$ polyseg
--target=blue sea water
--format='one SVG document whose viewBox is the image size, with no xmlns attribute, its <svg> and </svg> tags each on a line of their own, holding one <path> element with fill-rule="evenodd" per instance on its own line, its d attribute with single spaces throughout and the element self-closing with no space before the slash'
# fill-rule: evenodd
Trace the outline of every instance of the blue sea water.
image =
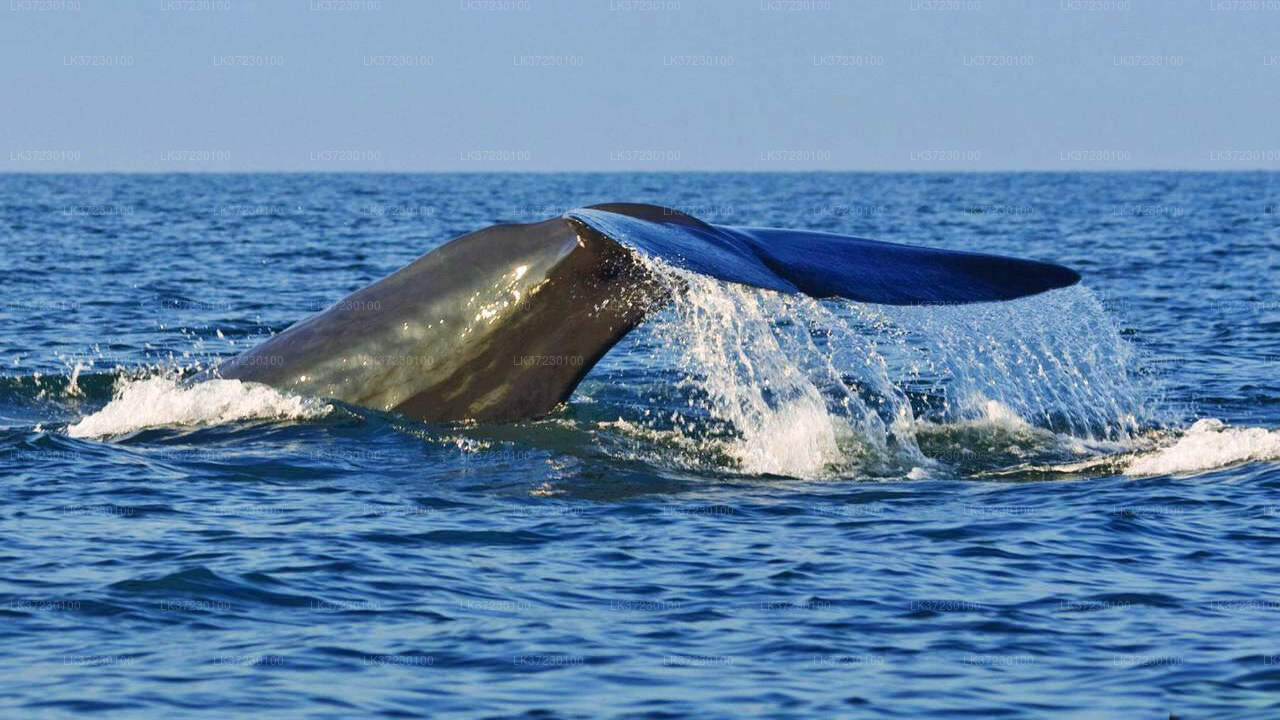
<svg viewBox="0 0 1280 720">
<path fill-rule="evenodd" d="M 1280 296 L 1280 175 L 1272 173 L 919 174 L 0 175 L 0 517 L 0 716 L 66 716 L 481 717 L 1280 717 L 1280 558 Z M 550 418 L 507 425 L 442 425 L 220 381 L 186 388 L 176 380 L 246 348 L 458 235 L 493 223 L 534 221 L 608 200 L 663 203 L 716 223 L 806 228 L 1061 262 L 1082 272 L 1084 284 L 1011 303 L 939 308 L 889 308 L 795 298 L 687 277 L 687 294 L 624 340 Z"/>
</svg>

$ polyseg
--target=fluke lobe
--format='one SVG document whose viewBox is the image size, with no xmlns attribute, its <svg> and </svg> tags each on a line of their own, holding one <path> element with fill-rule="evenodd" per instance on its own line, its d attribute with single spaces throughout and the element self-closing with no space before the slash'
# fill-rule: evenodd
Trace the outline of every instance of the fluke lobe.
<svg viewBox="0 0 1280 720">
<path fill-rule="evenodd" d="M 1008 300 L 1075 284 L 1081 277 L 1069 267 L 986 254 L 939 250 L 812 231 L 716 226 L 671 209 L 649 205 L 617 203 L 588 207 L 537 223 L 499 225 L 463 235 L 213 369 L 210 376 L 264 383 L 283 391 L 328 398 L 432 421 L 512 421 L 543 415 L 567 399 L 590 368 L 649 312 L 665 303 L 670 286 L 654 277 L 639 256 L 656 257 L 675 267 L 728 281 L 784 292 L 896 305 L 952 304 Z"/>
</svg>

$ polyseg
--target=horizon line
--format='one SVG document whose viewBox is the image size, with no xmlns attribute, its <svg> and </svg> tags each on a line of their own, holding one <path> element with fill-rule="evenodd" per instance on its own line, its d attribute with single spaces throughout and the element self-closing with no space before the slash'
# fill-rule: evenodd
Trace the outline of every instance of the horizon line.
<svg viewBox="0 0 1280 720">
<path fill-rule="evenodd" d="M 242 169 L 220 170 L 120 170 L 116 169 L 72 170 L 0 169 L 0 175 L 236 175 L 262 174 L 403 175 L 425 175 L 429 174 L 472 175 L 521 174 L 530 175 L 577 174 L 759 174 L 764 175 L 809 174 L 977 174 L 1052 173 L 1056 174 L 1155 173 L 1239 173 L 1280 172 L 1280 167 L 1228 168 L 1153 168 L 1041 168 L 961 169 L 807 169 L 785 170 L 739 169 L 634 169 L 630 170 L 578 169 L 527 169 L 523 170 L 509 169 L 478 170 L 474 169 L 417 169 L 413 170 L 361 169 Z"/>
</svg>

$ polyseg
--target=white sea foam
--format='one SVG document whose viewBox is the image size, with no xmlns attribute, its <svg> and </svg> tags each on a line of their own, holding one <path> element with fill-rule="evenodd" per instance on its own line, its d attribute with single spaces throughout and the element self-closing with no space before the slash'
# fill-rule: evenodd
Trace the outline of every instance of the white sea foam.
<svg viewBox="0 0 1280 720">
<path fill-rule="evenodd" d="M 1200 472 L 1251 461 L 1269 461 L 1280 460 L 1280 431 L 1254 427 L 1236 428 L 1226 426 L 1222 421 L 1210 418 L 1198 420 L 1171 445 L 1135 456 L 1124 468 L 1124 473 L 1133 476 L 1143 476 Z"/>
<path fill-rule="evenodd" d="M 999 401 L 983 398 L 974 402 L 982 411 L 981 421 L 987 423 L 1000 426 L 1012 430 L 1024 430 L 1030 427 L 1029 423 L 1010 407 Z"/>
<path fill-rule="evenodd" d="M 755 423 L 748 425 L 741 438 L 729 444 L 726 450 L 738 463 L 741 469 L 754 474 L 768 474 L 810 477 L 824 474 L 829 466 L 843 464 L 846 458 L 839 446 L 837 437 L 841 432 L 842 422 L 828 412 L 821 402 L 807 399 L 786 404 L 758 418 Z"/>
<path fill-rule="evenodd" d="M 202 426 L 253 419 L 307 419 L 321 416 L 331 411 L 332 407 L 326 403 L 281 393 L 265 385 L 234 380 L 215 379 L 187 386 L 180 385 L 174 377 L 155 376 L 142 379 L 122 379 L 117 382 L 113 399 L 103 408 L 67 428 L 67 433 L 74 437 L 103 437 L 124 434 L 148 427 L 167 426 Z"/>
</svg>

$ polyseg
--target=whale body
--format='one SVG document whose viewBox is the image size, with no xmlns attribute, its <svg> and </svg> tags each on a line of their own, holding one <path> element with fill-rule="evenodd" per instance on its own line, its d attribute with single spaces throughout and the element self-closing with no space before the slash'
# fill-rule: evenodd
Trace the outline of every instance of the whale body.
<svg viewBox="0 0 1280 720">
<path fill-rule="evenodd" d="M 406 266 L 214 368 L 212 376 L 266 384 L 283 391 L 328 398 L 430 421 L 513 421 L 544 415 L 566 400 L 593 365 L 676 289 L 655 277 L 641 256 L 650 256 L 683 270 L 780 292 L 894 305 L 932 305 L 1009 300 L 1075 284 L 1080 274 L 1056 264 L 978 253 L 940 250 L 812 231 L 711 225 L 679 211 L 652 205 L 617 203 L 579 209 L 542 222 L 493 226 L 455 238 Z"/>
</svg>

